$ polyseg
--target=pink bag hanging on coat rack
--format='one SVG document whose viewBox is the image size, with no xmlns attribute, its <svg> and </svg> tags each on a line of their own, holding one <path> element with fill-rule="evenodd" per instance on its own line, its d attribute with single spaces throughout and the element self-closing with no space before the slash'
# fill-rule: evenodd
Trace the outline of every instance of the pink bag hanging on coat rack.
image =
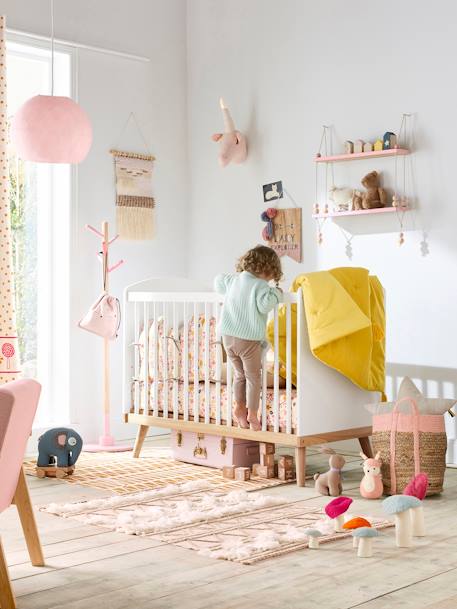
<svg viewBox="0 0 457 609">
<path fill-rule="evenodd" d="M 102 249 L 100 253 L 103 271 L 103 292 L 91 307 L 78 326 L 103 338 L 104 348 L 104 372 L 103 395 L 104 427 L 104 433 L 99 438 L 99 444 L 84 444 L 84 451 L 91 452 L 100 452 L 104 451 L 115 452 L 128 451 L 133 447 L 116 445 L 113 437 L 110 432 L 110 372 L 109 353 L 110 341 L 116 338 L 120 323 L 120 307 L 119 300 L 108 293 L 109 285 L 109 274 L 123 264 L 123 259 L 109 268 L 109 246 L 117 239 L 117 235 L 110 241 L 108 222 L 102 222 L 102 232 L 87 224 L 86 229 L 90 230 L 102 239 Z"/>
</svg>

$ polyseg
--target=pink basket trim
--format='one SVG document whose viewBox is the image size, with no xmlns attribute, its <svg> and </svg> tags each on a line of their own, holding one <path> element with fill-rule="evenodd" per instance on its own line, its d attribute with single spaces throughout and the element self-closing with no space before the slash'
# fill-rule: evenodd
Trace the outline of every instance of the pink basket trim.
<svg viewBox="0 0 457 609">
<path fill-rule="evenodd" d="M 441 415 L 418 415 L 418 428 L 419 432 L 425 432 L 440 433 L 445 431 L 444 417 Z M 373 432 L 390 431 L 392 427 L 392 414 L 373 415 Z M 396 430 L 398 432 L 408 432 L 412 433 L 414 429 L 413 417 L 408 414 L 398 413 L 398 422 Z"/>
</svg>

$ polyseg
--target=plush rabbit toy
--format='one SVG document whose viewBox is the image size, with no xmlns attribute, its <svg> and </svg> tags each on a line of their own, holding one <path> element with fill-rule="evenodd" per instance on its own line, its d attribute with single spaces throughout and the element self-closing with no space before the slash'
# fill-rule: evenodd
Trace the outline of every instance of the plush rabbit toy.
<svg viewBox="0 0 457 609">
<path fill-rule="evenodd" d="M 360 484 L 360 493 L 363 498 L 370 499 L 377 499 L 383 495 L 383 485 L 381 471 L 382 462 L 380 459 L 380 454 L 378 451 L 374 458 L 368 458 L 362 451 L 360 455 L 364 460 L 363 466 L 364 476 Z"/>
<path fill-rule="evenodd" d="M 342 481 L 341 471 L 345 463 L 344 457 L 335 453 L 332 448 L 327 447 L 320 449 L 320 452 L 330 454 L 329 463 L 329 470 L 322 474 L 315 474 L 314 477 L 316 491 L 323 495 L 336 497 L 342 494 Z"/>
</svg>

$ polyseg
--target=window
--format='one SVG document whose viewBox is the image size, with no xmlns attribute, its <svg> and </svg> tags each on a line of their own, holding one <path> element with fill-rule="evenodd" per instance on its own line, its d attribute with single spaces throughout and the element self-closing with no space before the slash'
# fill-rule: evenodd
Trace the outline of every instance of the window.
<svg viewBox="0 0 457 609">
<path fill-rule="evenodd" d="M 69 256 L 71 177 L 71 166 L 40 164 L 20 161 L 10 148 L 10 196 L 13 239 L 13 260 L 15 275 L 17 325 L 22 369 L 24 376 L 38 379 L 42 385 L 42 396 L 35 423 L 36 427 L 67 423 L 69 418 L 68 398 L 69 374 Z M 8 112 L 10 117 L 28 99 L 38 94 L 49 94 L 51 78 L 51 55 L 48 48 L 10 36 L 7 43 L 7 66 Z M 72 57 L 70 52 L 59 49 L 55 51 L 54 74 L 54 91 L 56 95 L 71 95 Z"/>
</svg>

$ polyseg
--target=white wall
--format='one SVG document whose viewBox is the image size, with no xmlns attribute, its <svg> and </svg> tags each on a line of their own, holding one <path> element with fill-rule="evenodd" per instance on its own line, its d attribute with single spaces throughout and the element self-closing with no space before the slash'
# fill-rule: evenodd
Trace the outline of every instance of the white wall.
<svg viewBox="0 0 457 609">
<path fill-rule="evenodd" d="M 155 181 L 157 238 L 149 242 L 117 242 L 113 249 L 113 260 L 124 257 L 126 264 L 111 277 L 112 293 L 122 297 L 123 286 L 149 276 L 184 275 L 186 271 L 187 160 L 186 155 L 186 18 L 185 3 L 181 0 L 136 0 L 130 3 L 106 0 L 80 0 L 76 2 L 63 1 L 55 3 L 56 37 L 150 57 L 149 64 L 86 50 L 79 50 L 77 81 L 79 100 L 89 115 L 94 129 L 94 144 L 86 160 L 78 167 L 77 182 L 78 195 L 73 210 L 73 225 L 71 292 L 72 301 L 71 318 L 70 393 L 72 420 L 82 431 L 86 441 L 96 440 L 101 427 L 101 341 L 77 329 L 74 325 L 100 291 L 100 268 L 95 257 L 98 245 L 94 236 L 83 229 L 85 223 L 97 225 L 104 219 L 110 220 L 114 231 L 114 206 L 113 163 L 108 151 L 114 145 L 143 152 L 144 145 L 132 124 L 118 142 L 121 130 L 130 112 L 135 113 L 153 152 L 157 156 Z M 45 0 L 2 0 L 0 11 L 6 15 L 9 28 L 45 35 L 49 35 L 49 2 Z M 112 347 L 112 425 L 117 438 L 133 437 L 135 429 L 124 424 L 121 418 L 121 340 Z"/>
<path fill-rule="evenodd" d="M 362 0 L 317 2 L 261 0 L 219 2 L 215 0 L 188 1 L 189 158 L 192 187 L 190 274 L 207 279 L 217 272 L 233 268 L 235 258 L 261 239 L 262 183 L 280 179 L 303 208 L 303 264 L 284 261 L 288 281 L 297 273 L 350 264 L 367 267 L 379 276 L 387 291 L 387 356 L 392 368 L 418 376 L 444 379 L 444 393 L 454 393 L 457 380 L 455 352 L 457 284 L 454 279 L 457 259 L 455 232 L 457 216 L 453 186 L 455 167 L 454 109 L 457 89 L 453 75 L 457 44 L 454 28 L 457 18 L 457 4 L 452 0 L 441 0 L 434 4 L 391 0 L 368 4 Z M 389 130 L 398 131 L 402 111 L 415 113 L 414 192 L 418 210 L 409 220 L 409 225 L 428 232 L 430 256 L 420 256 L 421 230 L 407 234 L 403 248 L 397 247 L 398 225 L 396 218 L 379 223 L 377 217 L 352 219 L 344 224 L 347 230 L 366 233 L 353 239 L 354 258 L 350 263 L 345 255 L 345 241 L 338 227 L 327 222 L 323 246 L 317 247 L 311 212 L 314 199 L 315 168 L 312 160 L 318 148 L 323 123 L 335 127 L 335 149 L 346 139 L 371 139 Z M 217 147 L 208 137 L 222 127 L 217 101 L 220 94 L 227 100 L 239 129 L 248 135 L 250 154 L 245 165 L 220 169 L 216 163 Z M 356 186 L 361 176 L 375 168 L 385 173 L 387 187 L 392 184 L 392 161 L 356 163 L 347 174 L 338 167 L 337 184 Z M 431 394 L 438 389 L 432 382 L 427 389 Z"/>
</svg>

